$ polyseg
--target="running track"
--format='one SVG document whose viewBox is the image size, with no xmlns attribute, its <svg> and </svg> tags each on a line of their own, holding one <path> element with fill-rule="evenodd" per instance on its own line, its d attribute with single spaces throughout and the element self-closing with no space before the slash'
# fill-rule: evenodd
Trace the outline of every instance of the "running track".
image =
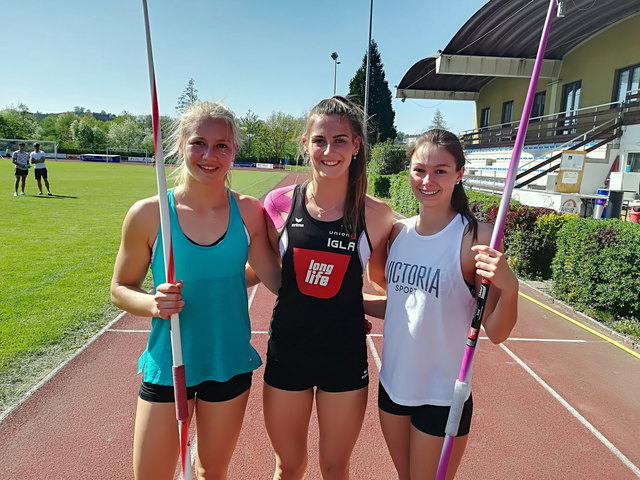
<svg viewBox="0 0 640 480">
<path fill-rule="evenodd" d="M 476 358 L 474 385 L 475 413 L 468 449 L 457 479 L 640 479 L 640 357 L 576 325 L 539 305 L 548 305 L 584 325 L 587 320 L 523 284 L 519 318 L 511 338 L 499 347 L 482 338 Z M 144 348 L 149 320 L 124 314 L 103 330 L 90 344 L 50 376 L 22 404 L 0 416 L 0 480 L 39 478 L 62 480 L 87 479 L 131 479 L 131 449 L 134 413 L 139 379 L 135 374 L 137 358 Z M 352 456 L 352 478 L 358 480 L 393 480 L 394 471 L 378 425 L 376 404 L 379 357 L 382 347 L 381 322 L 373 320 L 374 329 L 368 340 L 371 379 L 369 404 L 362 432 Z M 263 425 L 261 399 L 263 367 L 256 371 L 244 426 L 230 469 L 229 479 L 247 480 L 272 478 L 273 458 Z M 274 296 L 260 285 L 249 290 L 254 346 L 262 355 L 266 350 L 267 332 Z M 317 457 L 317 425 L 313 417 L 309 444 L 310 460 L 306 479 L 320 479 Z M 289 182 L 297 180 L 294 175 L 288 176 Z"/>
</svg>

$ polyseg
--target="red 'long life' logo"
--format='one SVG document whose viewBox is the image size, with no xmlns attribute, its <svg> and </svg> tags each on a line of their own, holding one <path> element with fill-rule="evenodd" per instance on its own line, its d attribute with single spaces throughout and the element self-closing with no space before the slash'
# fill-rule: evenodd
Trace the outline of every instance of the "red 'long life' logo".
<svg viewBox="0 0 640 480">
<path fill-rule="evenodd" d="M 338 292 L 340 288 L 349 263 L 350 257 L 349 255 L 298 248 L 294 248 L 293 254 L 294 266 L 297 284 L 301 293 L 318 298 L 326 299 L 335 296 Z"/>
</svg>

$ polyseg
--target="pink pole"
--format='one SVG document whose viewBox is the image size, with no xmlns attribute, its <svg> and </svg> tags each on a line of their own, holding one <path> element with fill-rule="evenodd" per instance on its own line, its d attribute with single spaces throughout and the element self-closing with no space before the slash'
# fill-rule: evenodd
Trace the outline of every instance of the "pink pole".
<svg viewBox="0 0 640 480">
<path fill-rule="evenodd" d="M 531 77 L 507 174 L 505 179 L 504 188 L 490 244 L 492 248 L 497 249 L 501 244 L 507 212 L 515 182 L 517 170 L 525 139 L 537 85 L 549 35 L 552 18 L 556 8 L 556 0 L 550 0 L 548 9 Z M 470 392 L 470 380 L 469 376 L 475 352 L 475 348 L 490 284 L 488 280 L 483 279 L 465 350 L 455 390 L 446 430 L 445 438 L 436 476 L 436 480 L 446 480 L 447 471 L 464 404 Z"/>
</svg>

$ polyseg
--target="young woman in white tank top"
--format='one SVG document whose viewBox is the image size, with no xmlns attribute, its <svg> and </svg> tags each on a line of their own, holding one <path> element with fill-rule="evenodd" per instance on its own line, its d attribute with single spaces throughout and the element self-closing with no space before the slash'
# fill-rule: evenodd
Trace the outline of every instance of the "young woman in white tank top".
<svg viewBox="0 0 640 480">
<path fill-rule="evenodd" d="M 438 462 L 444 439 L 444 430 L 475 304 L 475 292 L 483 276 L 493 283 L 482 319 L 486 334 L 493 343 L 500 343 L 507 338 L 516 322 L 518 282 L 501 252 L 488 247 L 493 226 L 476 221 L 469 209 L 466 195 L 461 184 L 465 161 L 461 145 L 455 134 L 442 130 L 432 130 L 422 135 L 409 150 L 410 168 L 409 182 L 420 205 L 420 215 L 396 223 L 391 234 L 389 254 L 386 266 L 387 298 L 366 296 L 364 309 L 368 314 L 385 319 L 382 364 L 380 376 L 379 412 L 382 430 L 400 480 L 435 478 Z M 470 397 L 466 403 L 446 478 L 454 478 L 466 446 L 474 401 Z"/>
</svg>

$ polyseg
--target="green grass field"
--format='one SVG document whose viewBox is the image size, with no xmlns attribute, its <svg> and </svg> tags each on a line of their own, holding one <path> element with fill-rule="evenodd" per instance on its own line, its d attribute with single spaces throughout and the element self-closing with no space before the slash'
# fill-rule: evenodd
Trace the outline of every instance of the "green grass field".
<svg viewBox="0 0 640 480">
<path fill-rule="evenodd" d="M 2 159 L 0 164 L 3 189 L 0 193 L 0 231 L 2 235 L 0 310 L 0 412 L 39 378 L 95 333 L 119 312 L 109 303 L 109 285 L 119 241 L 122 221 L 129 207 L 137 200 L 156 194 L 155 171 L 150 166 L 47 161 L 53 197 L 34 196 L 38 191 L 32 170 L 27 179 L 26 196 L 13 197 L 14 171 L 9 160 Z M 233 189 L 259 198 L 285 176 L 286 172 L 236 170 L 231 173 Z"/>
</svg>

